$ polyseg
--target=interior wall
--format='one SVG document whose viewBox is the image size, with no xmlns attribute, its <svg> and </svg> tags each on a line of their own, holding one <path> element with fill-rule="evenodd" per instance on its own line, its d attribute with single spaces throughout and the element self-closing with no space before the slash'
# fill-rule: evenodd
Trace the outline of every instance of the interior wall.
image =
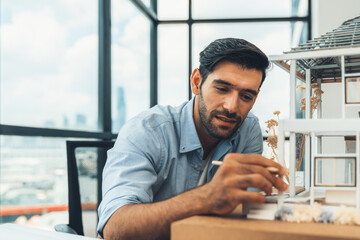
<svg viewBox="0 0 360 240">
<path fill-rule="evenodd" d="M 340 26 L 343 22 L 347 20 L 355 17 L 360 16 L 360 0 L 312 0 L 312 37 L 318 37 Z"/>
<path fill-rule="evenodd" d="M 342 96 L 340 91 L 341 89 L 341 83 L 328 83 L 326 84 L 322 84 L 321 89 L 325 92 L 321 95 L 322 105 L 321 103 L 322 114 L 322 118 L 342 118 Z M 321 143 L 322 153 L 327 154 L 345 153 L 345 143 L 343 137 L 323 137 Z"/>
</svg>

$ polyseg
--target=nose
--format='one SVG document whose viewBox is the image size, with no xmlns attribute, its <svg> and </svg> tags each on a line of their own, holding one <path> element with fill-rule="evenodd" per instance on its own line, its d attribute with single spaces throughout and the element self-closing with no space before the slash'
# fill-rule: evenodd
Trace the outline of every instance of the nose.
<svg viewBox="0 0 360 240">
<path fill-rule="evenodd" d="M 239 105 L 239 99 L 237 94 L 230 94 L 232 95 L 228 95 L 225 100 L 223 105 L 224 109 L 226 109 L 230 114 L 233 113 L 237 113 L 237 112 Z"/>
</svg>

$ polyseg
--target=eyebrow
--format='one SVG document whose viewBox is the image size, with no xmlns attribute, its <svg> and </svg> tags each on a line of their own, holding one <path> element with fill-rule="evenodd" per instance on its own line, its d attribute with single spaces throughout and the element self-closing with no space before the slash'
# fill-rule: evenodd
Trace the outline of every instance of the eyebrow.
<svg viewBox="0 0 360 240">
<path fill-rule="evenodd" d="M 224 80 L 219 79 L 216 79 L 212 81 L 214 82 L 212 83 L 224 85 L 231 87 L 234 87 L 234 85 Z M 241 90 L 252 94 L 256 96 L 258 93 L 259 92 L 252 89 L 243 89 Z"/>
</svg>

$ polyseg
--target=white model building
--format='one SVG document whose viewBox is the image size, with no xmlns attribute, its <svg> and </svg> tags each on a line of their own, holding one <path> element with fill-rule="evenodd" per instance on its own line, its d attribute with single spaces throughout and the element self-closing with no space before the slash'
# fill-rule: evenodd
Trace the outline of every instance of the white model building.
<svg viewBox="0 0 360 240">
<path fill-rule="evenodd" d="M 269 56 L 272 62 L 290 73 L 290 119 L 280 120 L 278 128 L 278 160 L 282 165 L 286 161 L 290 170 L 290 177 L 289 194 L 291 198 L 308 196 L 312 205 L 315 199 L 321 199 L 323 204 L 346 204 L 360 208 L 360 63 L 360 16 L 345 22 L 338 28 L 280 55 Z M 304 119 L 296 119 L 296 95 L 300 92 L 295 88 L 300 81 L 306 86 L 305 93 L 306 102 Z M 321 96 L 321 100 L 313 117 L 310 119 L 310 100 L 312 92 L 311 87 L 314 83 L 324 92 Z M 296 162 L 298 145 L 296 138 L 299 133 L 305 135 L 305 152 L 301 169 Z M 284 146 L 285 135 L 290 137 L 289 157 L 285 161 Z M 296 189 L 296 177 L 299 177 L 304 190 L 300 194 Z M 279 198 L 280 204 L 283 198 L 281 193 Z"/>
</svg>

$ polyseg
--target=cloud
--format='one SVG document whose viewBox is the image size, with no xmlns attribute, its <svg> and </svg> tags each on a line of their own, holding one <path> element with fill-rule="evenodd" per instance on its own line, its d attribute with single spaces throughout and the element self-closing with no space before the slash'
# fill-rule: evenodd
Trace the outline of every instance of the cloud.
<svg viewBox="0 0 360 240">
<path fill-rule="evenodd" d="M 125 46 L 133 51 L 141 54 L 148 55 L 150 52 L 149 45 L 150 47 L 150 22 L 145 16 L 141 15 L 134 15 L 131 19 L 125 26 L 123 35 L 119 36 L 118 43 L 121 45 Z"/>
<path fill-rule="evenodd" d="M 193 5 L 193 18 L 237 18 L 262 17 L 285 16 L 290 16 L 291 12 L 291 1 L 275 0 L 268 1 L 258 0 L 253 0 L 249 2 L 244 3 L 243 1 L 233 0 L 223 0 L 219 5 L 216 1 L 200 0 L 192 1 Z"/>
<path fill-rule="evenodd" d="M 150 96 L 149 92 L 150 86 L 150 43 L 149 22 L 145 17 L 135 12 L 133 16 L 125 22 L 118 22 L 112 28 L 122 27 L 123 31 L 118 33 L 118 34 L 112 43 L 112 93 L 112 113 L 113 117 L 117 117 L 117 88 L 124 87 L 125 101 L 127 113 L 126 118 L 128 119 L 134 116 L 140 112 L 149 108 L 150 103 L 149 102 Z"/>
<path fill-rule="evenodd" d="M 112 24 L 115 28 L 120 27 L 119 24 L 121 24 L 125 23 L 135 15 L 136 15 L 140 12 L 139 11 L 130 1 L 126 0 L 117 0 L 115 1 L 111 1 L 112 6 L 111 4 L 112 13 L 111 18 L 112 16 Z"/>
<path fill-rule="evenodd" d="M 158 9 L 158 16 L 160 20 L 181 19 L 187 19 L 188 17 L 188 1 L 168 0 L 159 0 L 157 4 Z"/>
<path fill-rule="evenodd" d="M 46 120 L 56 122 L 58 127 L 61 127 L 63 115 L 74 117 L 79 113 L 85 114 L 90 119 L 94 127 L 97 116 L 97 60 L 98 56 L 97 45 L 97 35 L 85 34 L 74 39 L 73 34 L 56 14 L 55 10 L 46 5 L 35 9 L 28 9 L 15 12 L 8 23 L 1 26 L 2 40 L 2 46 L 1 79 L 2 83 L 1 92 L 1 117 L 3 123 L 36 126 L 41 126 Z"/>
<path fill-rule="evenodd" d="M 13 23 L 3 25 L 1 29 L 2 35 L 2 53 L 5 58 L 14 59 L 19 59 L 23 61 L 23 63 L 29 63 L 38 64 L 47 61 L 52 61 L 52 64 L 56 65 L 60 53 L 64 51 L 66 46 L 65 45 L 67 32 L 61 24 L 55 20 L 51 9 L 47 8 L 44 8 L 35 12 L 23 12 L 18 14 L 13 17 Z"/>
<path fill-rule="evenodd" d="M 159 67 L 158 68 L 158 74 L 159 82 L 158 87 L 159 103 L 165 105 L 178 105 L 188 99 L 188 83 L 189 79 L 188 72 L 188 29 L 186 25 L 161 25 L 158 30 L 159 37 L 158 52 L 159 53 L 158 60 Z"/>
</svg>

